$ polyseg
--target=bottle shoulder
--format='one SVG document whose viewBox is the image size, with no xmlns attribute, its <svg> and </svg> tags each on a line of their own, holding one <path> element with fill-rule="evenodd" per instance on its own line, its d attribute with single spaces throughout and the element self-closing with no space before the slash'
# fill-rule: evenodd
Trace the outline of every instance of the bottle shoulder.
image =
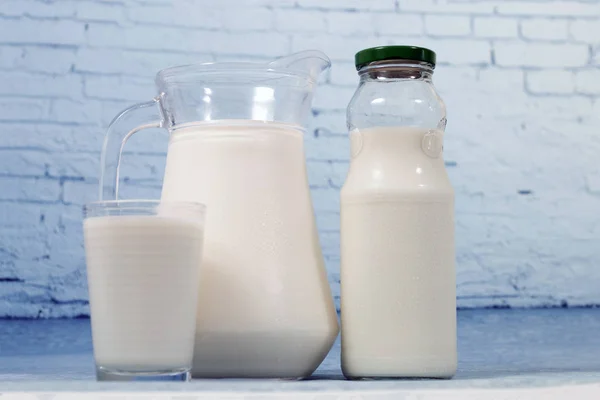
<svg viewBox="0 0 600 400">
<path fill-rule="evenodd" d="M 347 125 L 350 130 L 380 126 L 394 126 L 398 125 L 418 127 L 425 129 L 444 129 L 446 118 L 446 106 L 431 82 L 422 80 L 398 80 L 400 81 L 382 82 L 373 81 L 360 83 L 347 108 Z"/>
<path fill-rule="evenodd" d="M 359 195 L 383 193 L 390 194 L 410 194 L 427 195 L 428 193 L 449 194 L 453 193 L 443 159 L 443 132 L 438 130 L 427 130 L 403 127 L 379 127 L 350 131 L 351 162 L 342 192 L 348 195 L 355 194 Z"/>
</svg>

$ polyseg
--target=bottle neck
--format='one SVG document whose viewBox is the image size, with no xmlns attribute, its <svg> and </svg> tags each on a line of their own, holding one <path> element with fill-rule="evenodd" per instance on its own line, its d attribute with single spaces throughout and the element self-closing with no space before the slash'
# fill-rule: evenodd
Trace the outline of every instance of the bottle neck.
<svg viewBox="0 0 600 400">
<path fill-rule="evenodd" d="M 432 64 L 410 60 L 388 60 L 372 62 L 361 67 L 358 72 L 361 83 L 369 81 L 411 80 L 421 80 L 431 82 L 434 67 Z"/>
</svg>

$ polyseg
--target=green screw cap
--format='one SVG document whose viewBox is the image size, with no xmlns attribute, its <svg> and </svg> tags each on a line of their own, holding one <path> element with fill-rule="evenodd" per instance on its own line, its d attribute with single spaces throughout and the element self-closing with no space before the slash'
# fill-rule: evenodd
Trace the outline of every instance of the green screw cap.
<svg viewBox="0 0 600 400">
<path fill-rule="evenodd" d="M 357 70 L 370 62 L 394 59 L 400 59 L 426 62 L 435 66 L 436 60 L 436 53 L 433 51 L 426 48 L 414 46 L 380 46 L 362 50 L 355 54 L 355 65 Z"/>
</svg>

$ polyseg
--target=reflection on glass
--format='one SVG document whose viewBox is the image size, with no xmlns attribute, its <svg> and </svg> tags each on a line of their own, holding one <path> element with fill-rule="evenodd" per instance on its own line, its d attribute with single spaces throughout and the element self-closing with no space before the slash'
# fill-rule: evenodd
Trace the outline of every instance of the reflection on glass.
<svg viewBox="0 0 600 400">
<path fill-rule="evenodd" d="M 255 87 L 254 90 L 253 102 L 252 111 L 252 120 L 261 120 L 266 121 L 273 120 L 274 96 L 274 89 L 269 87 Z"/>
<path fill-rule="evenodd" d="M 204 88 L 204 95 L 202 99 L 202 100 L 204 104 L 203 108 L 204 112 L 204 120 L 209 122 L 212 118 L 212 113 L 211 100 L 212 90 L 209 88 Z"/>
</svg>

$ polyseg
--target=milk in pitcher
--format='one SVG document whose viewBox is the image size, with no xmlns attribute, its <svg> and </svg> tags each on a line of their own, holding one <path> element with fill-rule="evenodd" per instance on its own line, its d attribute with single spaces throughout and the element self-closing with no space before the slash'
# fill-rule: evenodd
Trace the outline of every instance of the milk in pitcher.
<svg viewBox="0 0 600 400">
<path fill-rule="evenodd" d="M 338 333 L 338 325 L 317 236 L 304 161 L 303 130 L 295 125 L 242 120 L 197 123 L 178 128 L 171 133 L 162 196 L 163 200 L 194 199 L 208 205 L 203 264 L 200 279 L 195 352 L 192 372 L 194 377 L 301 377 L 310 375 L 325 357 Z"/>
</svg>

